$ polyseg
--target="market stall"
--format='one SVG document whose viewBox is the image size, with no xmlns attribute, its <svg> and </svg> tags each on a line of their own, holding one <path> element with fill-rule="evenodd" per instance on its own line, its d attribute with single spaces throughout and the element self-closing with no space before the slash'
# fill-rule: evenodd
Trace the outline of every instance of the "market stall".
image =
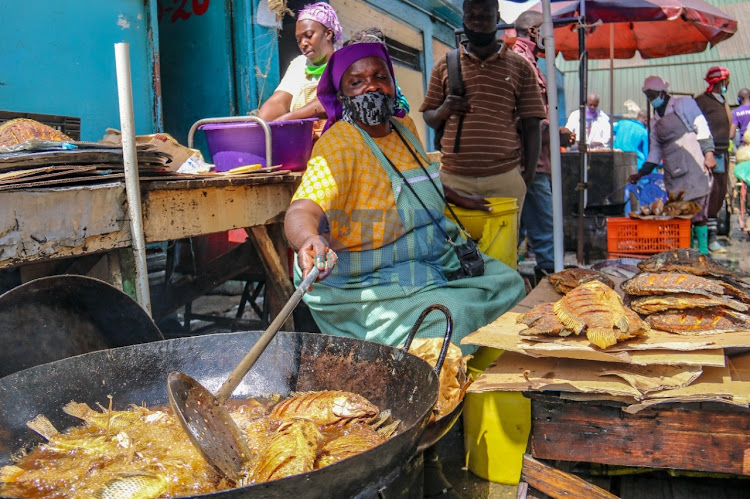
<svg viewBox="0 0 750 499">
<path fill-rule="evenodd" d="M 542 282 L 512 311 L 465 338 L 462 342 L 505 351 L 471 386 L 468 395 L 524 394 L 531 399 L 530 447 L 533 458 L 561 462 L 581 462 L 634 467 L 713 472 L 744 476 L 750 474 L 746 459 L 750 448 L 750 333 L 747 312 L 747 283 L 740 277 L 707 260 L 686 263 L 668 262 L 655 256 L 633 269 L 618 268 L 619 277 L 609 274 L 614 290 L 605 284 L 574 282 L 556 289 L 548 282 Z M 601 324 L 587 324 L 578 335 L 565 310 L 574 307 L 573 297 L 586 286 L 604 294 L 603 287 L 624 297 L 630 324 L 622 337 L 614 325 L 615 339 L 601 347 L 602 336 L 592 334 Z M 679 250 L 660 254 L 697 258 L 694 252 Z M 532 464 L 524 460 L 522 476 L 539 471 L 526 468 Z M 567 319 L 556 330 L 555 313 Z M 596 310 L 591 310 L 586 320 L 594 321 Z M 703 300 L 717 300 L 707 309 Z M 663 291 L 666 281 L 671 291 Z M 655 270 L 654 261 L 663 267 Z M 618 307 L 616 302 L 605 309 Z M 636 309 L 641 317 L 632 315 Z"/>
</svg>

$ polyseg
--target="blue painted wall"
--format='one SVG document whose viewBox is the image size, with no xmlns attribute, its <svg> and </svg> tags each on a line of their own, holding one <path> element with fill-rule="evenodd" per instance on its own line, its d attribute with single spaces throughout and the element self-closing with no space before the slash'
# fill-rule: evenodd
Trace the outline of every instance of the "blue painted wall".
<svg viewBox="0 0 750 499">
<path fill-rule="evenodd" d="M 64 2 L 45 0 L 0 0 L 0 109 L 5 110 L 81 117 L 82 140 L 100 140 L 107 127 L 120 128 L 114 49 L 116 42 L 128 42 L 130 47 L 136 134 L 153 134 L 160 126 L 160 106 L 153 82 L 154 53 L 151 43 L 158 43 L 158 33 L 149 28 L 156 11 L 155 2 L 140 0 L 68 0 Z"/>
<path fill-rule="evenodd" d="M 160 54 L 165 130 L 182 143 L 187 144 L 187 133 L 192 124 L 202 118 L 243 115 L 259 107 L 258 103 L 271 95 L 279 81 L 277 41 L 275 32 L 254 23 L 257 0 L 197 0 L 187 3 L 183 13 L 176 16 L 174 6 L 183 0 L 159 0 L 160 13 L 159 22 Z M 194 144 L 207 155 L 203 133 L 197 132 Z"/>
</svg>

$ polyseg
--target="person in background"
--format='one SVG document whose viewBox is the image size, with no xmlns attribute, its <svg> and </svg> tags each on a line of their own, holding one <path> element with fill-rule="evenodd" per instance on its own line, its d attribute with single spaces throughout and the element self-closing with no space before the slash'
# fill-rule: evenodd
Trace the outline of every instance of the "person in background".
<svg viewBox="0 0 750 499">
<path fill-rule="evenodd" d="M 468 0 L 463 2 L 463 20 L 465 35 L 469 41 L 459 46 L 461 71 L 465 89 L 465 96 L 450 95 L 449 90 L 446 59 L 442 58 L 433 67 L 426 96 L 420 109 L 427 125 L 435 129 L 444 128 L 441 144 L 442 162 L 440 177 L 443 184 L 464 195 L 473 195 L 477 201 L 471 208 L 489 211 L 487 197 L 516 197 L 519 208 L 523 207 L 527 187 L 533 181 L 541 147 L 540 122 L 547 116 L 534 70 L 523 57 L 510 51 L 498 41 L 496 34 L 499 17 L 497 0 Z M 456 141 L 460 139 L 460 150 L 454 153 Z M 520 121 L 521 137 L 517 131 L 517 122 Z M 459 122 L 463 122 L 459 138 Z M 522 176 L 520 169 L 523 165 L 525 170 Z"/>
<path fill-rule="evenodd" d="M 587 98 L 585 120 L 586 118 L 586 143 L 590 149 L 605 148 L 609 147 L 611 137 L 610 122 L 609 116 L 598 108 L 600 100 L 599 94 L 594 93 L 590 93 Z M 579 110 L 574 110 L 569 116 L 565 127 L 575 134 L 577 143 L 580 143 L 580 114 Z"/>
<path fill-rule="evenodd" d="M 529 248 L 535 256 L 535 279 L 537 283 L 546 275 L 554 272 L 554 251 L 552 215 L 552 196 L 550 176 L 551 172 L 550 124 L 547 116 L 541 123 L 541 149 L 535 175 L 528 187 L 521 216 L 520 234 L 526 236 Z M 542 96 L 546 111 L 548 111 L 547 84 L 545 77 L 537 65 L 537 58 L 545 52 L 538 45 L 539 29 L 543 21 L 542 13 L 534 11 L 525 11 L 519 15 L 514 24 L 517 36 L 512 50 L 527 60 L 533 69 Z M 561 138 L 571 136 L 571 132 L 560 126 L 561 144 L 568 145 Z"/>
<path fill-rule="evenodd" d="M 728 69 L 720 66 L 715 66 L 708 70 L 705 79 L 708 84 L 706 91 L 695 98 L 697 104 L 707 121 L 714 142 L 716 166 L 711 171 L 713 179 L 712 188 L 708 203 L 708 249 L 714 253 L 725 253 L 727 249 L 718 241 L 717 234 L 718 223 L 717 216 L 725 201 L 728 181 L 728 171 L 729 162 L 728 151 L 730 140 L 730 129 L 732 122 L 732 116 L 726 96 L 730 80 L 730 73 Z"/>
<path fill-rule="evenodd" d="M 738 107 L 732 111 L 732 124 L 730 128 L 730 138 L 734 139 L 737 134 L 738 129 L 739 131 L 739 138 L 743 138 L 750 122 L 750 89 L 744 88 L 738 92 Z M 744 141 L 740 140 L 740 145 L 747 145 Z"/>
<path fill-rule="evenodd" d="M 613 149 L 628 152 L 632 152 L 636 153 L 637 163 L 637 170 L 640 171 L 648 155 L 648 143 L 647 114 L 646 110 L 638 110 L 636 114 L 625 114 L 623 119 L 614 124 L 614 134 Z"/>
<path fill-rule="evenodd" d="M 328 115 L 326 130 L 314 147 L 309 163 L 284 219 L 284 229 L 289 242 L 296 252 L 294 271 L 297 284 L 316 266 L 322 272 L 318 282 L 303 296 L 321 332 L 400 346 L 421 313 L 430 304 L 441 303 L 449 306 L 455 323 L 453 340 L 457 345 L 462 337 L 497 318 L 523 298 L 525 289 L 520 275 L 498 260 L 482 255 L 485 266 L 484 274 L 471 277 L 458 274 L 459 259 L 446 234 L 457 244 L 464 242 L 456 226 L 444 216 L 445 201 L 436 163 L 428 163 L 413 121 L 401 110 L 397 110 L 392 64 L 385 46 L 380 43 L 351 44 L 334 53 L 319 83 L 318 96 Z M 434 445 L 425 451 L 424 497 L 459 498 L 443 475 Z M 427 315 L 419 336 L 443 337 L 446 321 L 438 314 Z"/>
<path fill-rule="evenodd" d="M 670 192 L 684 191 L 683 200 L 692 200 L 704 208 L 692 218 L 693 232 L 701 254 L 708 255 L 707 205 L 711 187 L 710 171 L 716 164 L 713 153 L 714 145 L 707 122 L 694 100 L 690 97 L 672 97 L 669 93 L 669 82 L 657 76 L 651 76 L 645 79 L 642 90 L 655 111 L 651 123 L 649 154 L 641 170 L 628 178 L 631 183 L 636 183 L 641 177 L 650 173 L 663 161 L 665 187 Z"/>
<path fill-rule="evenodd" d="M 354 43 L 381 43 L 386 45 L 386 39 L 384 34 L 380 28 L 376 27 L 369 27 L 357 32 L 352 35 L 348 41 L 344 43 L 344 47 Z M 410 110 L 409 102 L 396 81 L 394 75 L 394 82 L 396 85 L 396 91 L 397 107 L 404 110 L 408 114 Z"/>
<path fill-rule="evenodd" d="M 318 83 L 329 59 L 335 50 L 343 46 L 343 32 L 337 16 L 333 8 L 326 3 L 318 2 L 304 7 L 299 13 L 295 27 L 295 35 L 298 46 L 302 54 L 291 61 L 281 81 L 273 94 L 259 109 L 258 116 L 267 121 L 280 121 L 324 116 L 322 106 L 316 97 Z"/>
</svg>

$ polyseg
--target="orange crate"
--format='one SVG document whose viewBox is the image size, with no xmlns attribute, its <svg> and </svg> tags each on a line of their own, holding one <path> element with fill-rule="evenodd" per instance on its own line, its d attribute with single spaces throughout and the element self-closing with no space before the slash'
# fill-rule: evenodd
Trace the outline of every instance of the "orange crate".
<svg viewBox="0 0 750 499">
<path fill-rule="evenodd" d="M 691 221 L 687 219 L 676 218 L 667 220 L 647 220 L 633 219 L 626 217 L 609 217 L 607 221 L 607 249 L 610 254 L 654 254 L 671 249 L 682 248 L 689 248 L 691 243 Z"/>
</svg>

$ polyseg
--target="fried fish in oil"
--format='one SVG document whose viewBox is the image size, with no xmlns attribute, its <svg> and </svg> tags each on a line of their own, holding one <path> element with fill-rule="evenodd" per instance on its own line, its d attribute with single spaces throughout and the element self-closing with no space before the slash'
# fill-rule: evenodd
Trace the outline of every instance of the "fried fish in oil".
<svg viewBox="0 0 750 499">
<path fill-rule="evenodd" d="M 595 270 L 579 268 L 571 268 L 547 276 L 547 278 L 555 290 L 562 294 L 566 294 L 576 287 L 586 282 L 596 280 L 601 282 L 614 289 L 614 282 L 604 274 Z"/>
<path fill-rule="evenodd" d="M 318 448 L 318 443 L 323 437 L 315 423 L 307 419 L 293 419 L 284 422 L 251 464 L 248 476 L 248 483 L 259 483 L 308 472 L 313 470 Z"/>
<path fill-rule="evenodd" d="M 168 483 L 166 479 L 163 475 L 154 473 L 131 473 L 112 480 L 95 496 L 99 499 L 147 499 L 158 498 L 167 488 Z"/>
<path fill-rule="evenodd" d="M 637 275 L 621 284 L 623 290 L 632 295 L 652 295 L 668 293 L 684 293 L 699 294 L 708 296 L 717 295 L 723 295 L 723 288 L 719 283 L 696 275 L 677 273 L 649 273 L 645 272 Z"/>
<path fill-rule="evenodd" d="M 724 308 L 706 308 L 704 309 L 670 310 L 657 314 L 650 315 L 646 319 L 652 328 L 678 334 L 706 334 L 718 332 L 742 330 L 750 328 L 750 316 Z"/>
<path fill-rule="evenodd" d="M 591 281 L 574 289 L 554 304 L 553 309 L 556 316 L 565 326 L 575 334 L 579 334 L 585 330 L 587 337 L 591 343 L 603 349 L 616 344 L 617 340 L 617 334 L 614 330 L 615 327 L 619 329 L 621 334 L 627 332 L 629 325 L 620 296 L 613 290 L 599 281 Z"/>
<path fill-rule="evenodd" d="M 680 310 L 692 308 L 727 307 L 740 312 L 745 312 L 750 308 L 746 305 L 730 298 L 722 296 L 712 296 L 698 295 L 686 293 L 676 293 L 678 294 L 655 295 L 642 297 L 631 300 L 630 307 L 640 314 L 647 315 L 668 310 Z"/>
<path fill-rule="evenodd" d="M 337 424 L 343 421 L 360 421 L 369 422 L 374 421 L 379 412 L 378 407 L 371 403 L 365 398 L 357 394 L 341 391 L 321 391 L 319 392 L 301 393 L 282 401 L 272 408 L 270 415 L 279 419 L 306 418 L 322 426 Z"/>
<path fill-rule="evenodd" d="M 386 441 L 390 436 L 379 430 L 373 429 L 371 425 L 356 424 L 347 427 L 343 434 L 328 441 L 321 447 L 315 465 L 315 469 L 335 463 L 343 459 L 356 455 L 372 448 Z"/>
</svg>

